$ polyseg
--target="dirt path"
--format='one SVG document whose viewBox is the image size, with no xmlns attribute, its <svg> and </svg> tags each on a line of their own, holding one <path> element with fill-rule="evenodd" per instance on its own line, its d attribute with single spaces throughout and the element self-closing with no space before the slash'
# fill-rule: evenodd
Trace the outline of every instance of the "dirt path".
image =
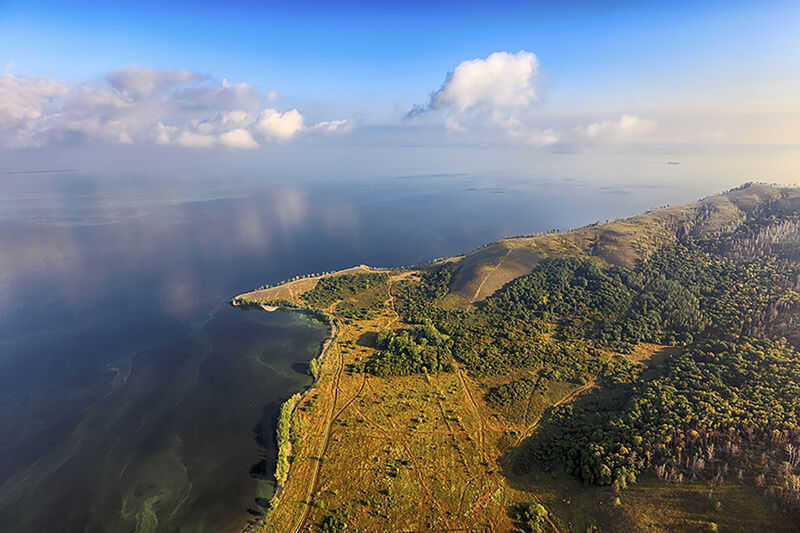
<svg viewBox="0 0 800 533">
<path fill-rule="evenodd" d="M 391 311 L 394 314 L 395 318 L 390 321 L 383 329 L 388 329 L 396 322 L 400 320 L 400 317 L 396 310 L 394 305 L 395 301 L 394 297 L 391 291 L 393 282 L 396 280 L 400 280 L 408 278 L 411 274 L 410 272 L 406 272 L 396 276 L 390 277 L 388 281 L 388 298 L 385 303 L 385 304 Z"/>
<path fill-rule="evenodd" d="M 481 462 L 485 462 L 484 434 L 485 430 L 484 420 L 482 415 L 478 408 L 477 404 L 474 399 L 470 390 L 466 383 L 460 366 L 455 363 L 456 368 L 456 372 L 462 387 L 466 393 L 470 404 L 479 424 L 479 438 Z"/>
<path fill-rule="evenodd" d="M 319 474 L 323 459 L 327 452 L 330 440 L 330 435 L 333 423 L 335 419 L 335 411 L 338 398 L 339 388 L 339 383 L 343 367 L 343 357 L 340 351 L 332 388 L 333 397 L 328 412 L 323 440 L 308 487 L 307 493 L 303 503 L 303 510 L 296 527 L 291 530 L 295 533 L 298 533 L 303 530 L 309 513 L 313 495 L 316 489 L 319 478 Z M 329 344 L 325 348 L 325 352 L 333 345 L 334 339 L 332 338 Z M 337 327 L 334 325 L 334 333 Z"/>
<path fill-rule="evenodd" d="M 502 264 L 511 252 L 510 248 L 506 253 L 500 260 L 486 275 L 481 283 L 476 290 L 471 300 L 470 304 L 472 304 L 476 301 L 481 290 L 486 282 L 489 278 Z"/>
</svg>

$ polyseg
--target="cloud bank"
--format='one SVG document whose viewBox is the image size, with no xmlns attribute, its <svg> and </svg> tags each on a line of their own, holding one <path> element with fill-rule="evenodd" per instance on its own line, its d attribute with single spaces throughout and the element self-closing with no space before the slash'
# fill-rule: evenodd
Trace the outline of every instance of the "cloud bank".
<svg viewBox="0 0 800 533">
<path fill-rule="evenodd" d="M 620 139 L 628 138 L 648 133 L 654 129 L 656 124 L 654 121 L 643 119 L 637 116 L 627 114 L 623 114 L 618 121 L 607 120 L 600 122 L 594 122 L 584 127 L 579 128 L 580 133 L 584 136 L 590 139 L 599 139 L 603 138 Z"/>
<path fill-rule="evenodd" d="M 103 80 L 66 83 L 49 78 L 0 73 L 0 147 L 24 148 L 60 144 L 93 143 L 150 144 L 201 149 L 222 148 L 247 150 L 271 143 L 283 143 L 302 137 L 339 135 L 351 132 L 355 125 L 349 120 L 308 121 L 298 109 L 280 105 L 280 97 L 273 91 L 265 91 L 252 84 L 220 81 L 190 70 L 160 70 L 142 66 L 131 66 L 109 73 Z M 499 144 L 564 150 L 605 143 L 626 143 L 657 139 L 670 125 L 660 117 L 658 122 L 626 112 L 585 117 L 548 115 L 543 96 L 539 58 L 529 50 L 512 53 L 502 51 L 480 58 L 463 61 L 447 74 L 441 86 L 430 94 L 428 101 L 411 109 L 401 124 L 396 117 L 389 124 L 373 124 L 373 130 L 361 130 L 348 137 L 348 142 L 370 144 L 376 142 L 374 131 L 383 131 L 380 141 L 398 145 L 411 140 L 432 145 L 462 143 L 473 145 Z"/>
<path fill-rule="evenodd" d="M 540 64 L 536 55 L 528 51 L 513 52 L 494 52 L 487 57 L 464 61 L 448 74 L 440 88 L 432 93 L 427 103 L 415 106 L 406 115 L 406 120 L 424 120 L 442 125 L 450 131 L 485 139 L 490 139 L 537 147 L 547 147 L 558 143 L 609 142 L 629 140 L 652 131 L 655 127 L 655 122 L 624 113 L 619 121 L 608 120 L 575 126 L 575 119 L 548 119 L 541 115 L 542 91 L 540 80 Z"/>
<path fill-rule="evenodd" d="M 109 73 L 103 82 L 86 82 L 70 85 L 49 78 L 0 74 L 0 144 L 11 147 L 36 147 L 53 143 L 95 141 L 129 144 L 150 143 L 198 148 L 225 147 L 235 149 L 252 149 L 269 142 L 290 140 L 303 133 L 328 134 L 347 131 L 351 125 L 345 120 L 322 122 L 306 126 L 304 116 L 296 109 L 280 110 L 264 104 L 278 99 L 274 91 L 263 94 L 256 86 L 244 83 L 235 84 L 226 80 L 216 83 L 204 75 L 188 70 L 158 70 L 148 67 L 130 66 L 124 69 Z"/>
</svg>

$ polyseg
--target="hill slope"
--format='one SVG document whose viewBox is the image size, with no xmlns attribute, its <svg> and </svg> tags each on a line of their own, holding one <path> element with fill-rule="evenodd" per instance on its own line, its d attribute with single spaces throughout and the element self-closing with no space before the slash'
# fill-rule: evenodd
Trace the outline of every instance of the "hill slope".
<svg viewBox="0 0 800 533">
<path fill-rule="evenodd" d="M 674 243 L 682 232 L 698 238 L 717 232 L 733 230 L 760 208 L 778 202 L 786 209 L 795 210 L 800 202 L 800 193 L 794 189 L 751 183 L 725 193 L 707 198 L 690 205 L 657 209 L 643 214 L 609 223 L 592 225 L 569 232 L 510 238 L 493 243 L 464 256 L 449 302 L 455 305 L 481 301 L 510 281 L 528 272 L 543 257 L 596 257 L 608 264 L 633 267 L 659 249 Z"/>
</svg>

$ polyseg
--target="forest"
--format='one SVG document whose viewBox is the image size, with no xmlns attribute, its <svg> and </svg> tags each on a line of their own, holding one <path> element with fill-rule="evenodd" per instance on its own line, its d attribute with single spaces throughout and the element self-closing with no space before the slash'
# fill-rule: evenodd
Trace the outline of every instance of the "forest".
<svg viewBox="0 0 800 533">
<path fill-rule="evenodd" d="M 798 251 L 798 222 L 793 212 L 775 213 L 764 210 L 730 233 L 720 232 L 697 239 L 684 230 L 675 244 L 661 249 L 634 268 L 610 265 L 595 257 L 548 258 L 539 262 L 529 274 L 516 278 L 472 311 L 437 306 L 459 271 L 457 262 L 426 267 L 421 282 L 404 282 L 396 288 L 397 308 L 405 322 L 420 325 L 408 332 L 383 331 L 371 372 L 380 375 L 405 375 L 411 372 L 447 371 L 450 357 L 476 377 L 503 375 L 517 368 L 536 371 L 536 377 L 519 379 L 488 389 L 486 403 L 497 408 L 515 405 L 548 379 L 577 383 L 597 378 L 602 386 L 584 399 L 553 408 L 540 431 L 517 452 L 515 468 L 562 468 L 587 484 L 610 485 L 622 490 L 647 471 L 666 481 L 705 479 L 712 488 L 730 476 L 756 480 L 788 510 L 800 511 L 800 478 L 797 474 L 800 404 L 800 338 L 796 332 L 800 317 L 800 265 Z M 659 367 L 645 372 L 645 366 L 625 359 L 641 342 L 679 347 Z"/>
</svg>

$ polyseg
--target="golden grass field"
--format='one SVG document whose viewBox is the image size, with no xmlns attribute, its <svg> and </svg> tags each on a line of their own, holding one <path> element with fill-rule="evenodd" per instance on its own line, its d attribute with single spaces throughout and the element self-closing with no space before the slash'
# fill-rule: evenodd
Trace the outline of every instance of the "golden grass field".
<svg viewBox="0 0 800 533">
<path fill-rule="evenodd" d="M 544 406 L 532 407 L 531 412 L 514 424 L 485 405 L 483 385 L 460 372 L 379 379 L 354 369 L 375 351 L 364 342 L 386 326 L 403 327 L 392 310 L 387 293 L 387 307 L 372 320 L 342 325 L 323 367 L 324 378 L 300 406 L 296 422 L 303 429 L 302 445 L 295 449 L 289 477 L 277 506 L 272 511 L 266 531 L 305 531 L 309 525 L 319 523 L 331 511 L 346 513 L 351 531 L 508 531 L 514 527 L 507 510 L 510 505 L 532 501 L 530 493 L 509 487 L 501 468 L 505 450 L 533 429 Z M 330 435 L 326 446 L 325 433 L 330 420 Z M 565 386 L 561 392 L 566 396 L 573 390 Z"/>
</svg>

